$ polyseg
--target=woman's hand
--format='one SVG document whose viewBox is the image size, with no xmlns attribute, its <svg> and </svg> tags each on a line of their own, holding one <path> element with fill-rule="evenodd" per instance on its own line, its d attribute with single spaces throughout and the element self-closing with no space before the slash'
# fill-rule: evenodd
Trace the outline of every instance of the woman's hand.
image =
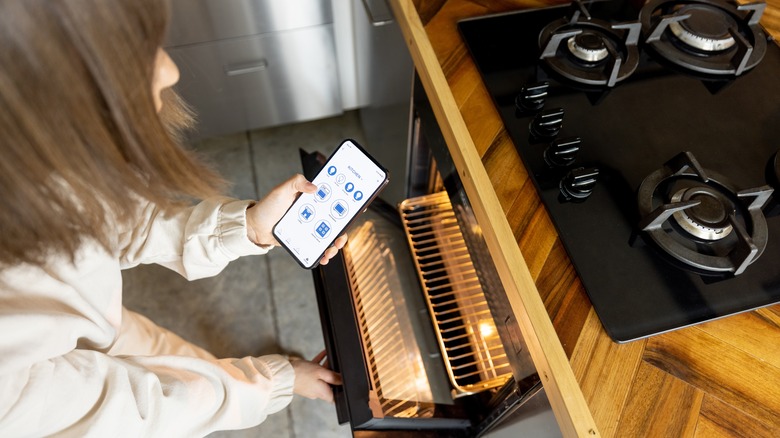
<svg viewBox="0 0 780 438">
<path fill-rule="evenodd" d="M 342 380 L 340 375 L 326 368 L 327 364 L 319 365 L 326 357 L 326 352 L 322 350 L 312 361 L 308 361 L 298 358 L 291 358 L 290 361 L 295 372 L 295 381 L 293 390 L 295 394 L 311 399 L 320 399 L 333 403 L 333 393 L 329 385 L 342 385 Z"/>
<path fill-rule="evenodd" d="M 263 199 L 251 207 L 247 209 L 247 232 L 249 240 L 259 245 L 279 245 L 272 233 L 273 227 L 281 218 L 300 193 L 316 193 L 317 187 L 300 174 L 294 176 L 276 187 Z M 339 249 L 343 248 L 347 241 L 347 235 L 342 235 L 334 241 L 333 246 L 327 249 L 319 263 L 324 265 L 337 254 Z"/>
</svg>

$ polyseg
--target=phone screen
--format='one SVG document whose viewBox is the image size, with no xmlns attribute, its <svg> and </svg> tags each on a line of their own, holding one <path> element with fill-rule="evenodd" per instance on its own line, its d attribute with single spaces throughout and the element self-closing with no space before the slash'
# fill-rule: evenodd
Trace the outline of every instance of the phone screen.
<svg viewBox="0 0 780 438">
<path fill-rule="evenodd" d="M 320 172 L 311 182 L 317 186 L 317 191 L 313 194 L 301 194 L 274 228 L 274 236 L 293 256 L 306 269 L 315 267 L 326 250 L 344 230 L 354 217 L 358 215 L 379 192 L 388 181 L 388 173 L 353 140 L 345 140 L 330 157 Z"/>
</svg>

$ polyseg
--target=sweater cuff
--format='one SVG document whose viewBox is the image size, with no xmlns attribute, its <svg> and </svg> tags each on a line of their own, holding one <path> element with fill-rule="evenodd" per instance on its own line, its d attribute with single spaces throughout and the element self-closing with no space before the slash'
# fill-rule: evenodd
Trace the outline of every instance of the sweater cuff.
<svg viewBox="0 0 780 438">
<path fill-rule="evenodd" d="M 220 210 L 219 219 L 219 232 L 221 244 L 224 250 L 235 258 L 247 255 L 257 255 L 266 253 L 274 246 L 270 245 L 256 245 L 248 238 L 247 231 L 246 210 L 254 201 L 232 201 L 224 204 Z"/>
<path fill-rule="evenodd" d="M 267 414 L 275 413 L 284 408 L 291 402 L 293 395 L 293 391 L 295 379 L 295 374 L 292 366 L 290 362 L 280 355 L 267 355 L 253 359 L 260 362 L 269 371 L 272 383 L 271 392 L 266 410 Z"/>
</svg>

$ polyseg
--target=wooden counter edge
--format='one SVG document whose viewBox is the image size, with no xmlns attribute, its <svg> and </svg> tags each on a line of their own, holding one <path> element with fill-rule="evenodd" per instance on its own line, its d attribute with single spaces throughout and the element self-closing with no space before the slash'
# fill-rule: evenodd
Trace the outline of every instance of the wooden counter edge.
<svg viewBox="0 0 780 438">
<path fill-rule="evenodd" d="M 493 256 L 495 264 L 530 353 L 546 391 L 557 421 L 564 436 L 582 436 L 593 437 L 599 435 L 597 427 L 539 294 L 465 123 L 412 0 L 391 0 L 390 2 L 449 149 L 487 244 Z"/>
</svg>

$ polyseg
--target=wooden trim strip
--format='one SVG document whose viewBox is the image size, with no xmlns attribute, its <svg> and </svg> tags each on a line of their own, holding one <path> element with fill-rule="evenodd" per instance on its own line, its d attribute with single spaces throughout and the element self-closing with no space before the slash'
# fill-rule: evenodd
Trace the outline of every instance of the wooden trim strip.
<svg viewBox="0 0 780 438">
<path fill-rule="evenodd" d="M 495 263 L 498 272 L 538 372 L 545 388 L 561 431 L 565 437 L 577 436 L 590 437 L 600 436 L 597 427 L 552 324 L 494 190 L 432 46 L 412 0 L 390 0 L 391 5 L 400 26 L 446 142 Z"/>
</svg>

